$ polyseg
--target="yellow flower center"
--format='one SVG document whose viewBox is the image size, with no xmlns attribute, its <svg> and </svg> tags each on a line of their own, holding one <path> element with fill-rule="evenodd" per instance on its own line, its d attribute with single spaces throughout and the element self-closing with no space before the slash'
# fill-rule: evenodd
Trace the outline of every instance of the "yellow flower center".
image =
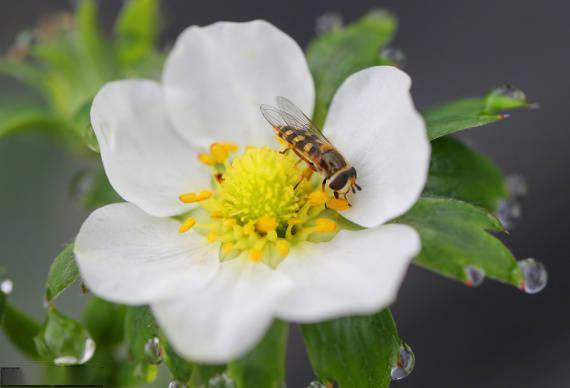
<svg viewBox="0 0 570 388">
<path fill-rule="evenodd" d="M 348 207 L 346 201 L 335 199 L 322 190 L 319 182 L 306 180 L 304 172 L 307 166 L 291 152 L 281 152 L 268 148 L 247 147 L 245 152 L 231 160 L 231 155 L 238 148 L 232 143 L 216 143 L 211 146 L 210 153 L 200 154 L 198 158 L 213 170 L 213 191 L 205 190 L 195 193 L 184 193 L 178 198 L 185 203 L 198 202 L 200 206 L 180 223 L 179 232 L 184 233 L 192 229 L 201 234 L 211 243 L 220 242 L 220 260 L 234 259 L 244 252 L 251 261 L 266 263 L 274 268 L 288 255 L 291 247 L 305 241 L 319 242 L 331 240 L 338 231 L 336 210 L 344 210 Z"/>
</svg>

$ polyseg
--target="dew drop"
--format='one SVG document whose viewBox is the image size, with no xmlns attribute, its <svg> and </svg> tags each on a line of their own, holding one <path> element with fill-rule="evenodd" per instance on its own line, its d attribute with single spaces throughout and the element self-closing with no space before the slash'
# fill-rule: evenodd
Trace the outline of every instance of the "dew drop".
<svg viewBox="0 0 570 388">
<path fill-rule="evenodd" d="M 188 385 L 185 383 L 175 380 L 174 380 L 169 383 L 168 388 L 188 388 Z"/>
<path fill-rule="evenodd" d="M 521 290 L 529 294 L 535 294 L 543 290 L 546 286 L 548 282 L 548 273 L 545 267 L 542 263 L 535 260 L 531 258 L 527 258 L 527 259 L 519 261 L 518 264 L 522 271 L 524 279 L 520 286 Z"/>
<path fill-rule="evenodd" d="M 415 364 L 415 357 L 413 352 L 410 346 L 406 343 L 402 343 L 399 354 L 398 360 L 395 366 L 391 370 L 391 380 L 400 380 L 405 378 L 410 375 L 414 368 Z"/>
<path fill-rule="evenodd" d="M 235 388 L 235 382 L 225 373 L 220 373 L 210 379 L 207 386 L 209 388 Z"/>
<path fill-rule="evenodd" d="M 485 274 L 484 270 L 473 266 L 468 266 L 464 267 L 464 271 L 468 279 L 465 284 L 470 287 L 475 287 L 480 286 L 483 282 L 485 278 Z"/>
<path fill-rule="evenodd" d="M 80 202 L 91 190 L 95 183 L 95 175 L 92 170 L 87 169 L 83 169 L 73 176 L 71 180 L 70 187 L 70 194 L 76 201 Z"/>
<path fill-rule="evenodd" d="M 162 353 L 162 349 L 160 345 L 160 341 L 158 337 L 153 337 L 148 340 L 145 344 L 144 349 L 145 355 L 148 361 L 153 364 L 158 364 L 162 361 L 163 357 Z"/>
<path fill-rule="evenodd" d="M 10 279 L 3 279 L 1 280 L 0 281 L 0 291 L 6 295 L 8 295 L 12 292 L 13 288 L 13 281 Z"/>
<path fill-rule="evenodd" d="M 507 84 L 500 86 L 493 91 L 492 94 L 499 95 L 517 100 L 524 101 L 526 100 L 526 96 L 524 92 L 520 89 L 510 84 Z"/>
<path fill-rule="evenodd" d="M 322 35 L 331 31 L 339 29 L 343 27 L 343 19 L 341 14 L 333 12 L 329 12 L 317 17 L 315 25 L 315 30 L 317 35 Z"/>
<path fill-rule="evenodd" d="M 311 381 L 307 387 L 308 388 L 327 388 L 327 385 L 319 381 L 315 380 L 316 381 Z"/>
<path fill-rule="evenodd" d="M 95 343 L 91 338 L 87 338 L 84 345 L 83 352 L 80 358 L 70 355 L 63 355 L 59 356 L 54 359 L 54 364 L 60 366 L 64 366 L 79 365 L 83 364 L 87 362 L 91 359 L 94 354 L 96 348 Z"/>
<path fill-rule="evenodd" d="M 387 47 L 380 50 L 380 56 L 394 66 L 401 68 L 405 66 L 406 60 L 406 56 L 404 52 L 400 49 L 391 47 Z"/>
<path fill-rule="evenodd" d="M 507 230 L 511 230 L 519 224 L 522 219 L 522 206 L 520 202 L 517 198 L 513 197 L 508 198 L 500 201 L 498 206 L 497 213 L 497 217 L 502 224 Z"/>
<path fill-rule="evenodd" d="M 528 190 L 528 186 L 526 180 L 523 175 L 517 174 L 511 174 L 505 178 L 505 181 L 509 195 L 516 198 L 524 198 L 527 194 Z"/>
</svg>

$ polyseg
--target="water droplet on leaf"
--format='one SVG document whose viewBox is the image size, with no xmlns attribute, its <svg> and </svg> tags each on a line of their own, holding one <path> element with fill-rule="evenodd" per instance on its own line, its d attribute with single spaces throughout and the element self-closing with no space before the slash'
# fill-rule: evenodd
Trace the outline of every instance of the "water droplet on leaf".
<svg viewBox="0 0 570 388">
<path fill-rule="evenodd" d="M 221 373 L 209 379 L 207 387 L 210 388 L 234 388 L 235 386 L 235 382 L 225 373 Z"/>
<path fill-rule="evenodd" d="M 391 370 L 391 376 L 392 380 L 400 380 L 405 378 L 410 375 L 414 368 L 415 364 L 415 357 L 413 352 L 410 346 L 406 343 L 402 343 L 399 353 L 398 360 L 395 366 Z"/>
<path fill-rule="evenodd" d="M 148 340 L 145 344 L 144 349 L 145 355 L 148 361 L 153 364 L 159 364 L 163 358 L 162 349 L 160 345 L 160 341 L 158 337 L 153 337 Z"/>
<path fill-rule="evenodd" d="M 341 14 L 332 12 L 328 12 L 320 16 L 316 19 L 315 27 L 316 35 L 322 35 L 331 31 L 339 29 L 343 27 L 343 19 Z"/>
<path fill-rule="evenodd" d="M 522 101 L 526 100 L 526 96 L 525 94 L 521 89 L 514 86 L 510 84 L 504 84 L 493 90 L 493 94 L 511 98 L 514 99 Z"/>
<path fill-rule="evenodd" d="M 13 288 L 13 281 L 10 279 L 0 279 L 0 291 L 6 295 L 8 295 L 12 292 Z"/>
<path fill-rule="evenodd" d="M 505 178 L 505 182 L 509 195 L 516 198 L 524 198 L 527 194 L 528 190 L 528 186 L 526 180 L 523 175 L 517 174 L 511 174 Z"/>
<path fill-rule="evenodd" d="M 484 270 L 478 268 L 473 266 L 466 266 L 464 269 L 467 279 L 466 284 L 470 287 L 475 287 L 480 286 L 483 282 L 485 278 L 485 274 Z"/>
<path fill-rule="evenodd" d="M 390 47 L 381 49 L 380 54 L 381 58 L 389 64 L 400 68 L 404 67 L 406 62 L 406 56 L 404 52 L 397 48 Z"/>
<path fill-rule="evenodd" d="M 541 291 L 546 287 L 548 280 L 548 273 L 546 269 L 542 263 L 530 258 L 523 260 L 519 261 L 518 264 L 521 269 L 523 273 L 523 281 L 520 287 L 523 291 L 529 294 L 535 294 Z"/>
<path fill-rule="evenodd" d="M 174 380 L 169 383 L 168 388 L 188 388 L 188 385 L 182 382 L 175 380 Z"/>
<path fill-rule="evenodd" d="M 306 387 L 309 388 L 327 388 L 327 385 L 319 381 L 315 381 L 317 380 L 310 382 L 310 384 Z"/>
<path fill-rule="evenodd" d="M 518 199 L 514 197 L 510 197 L 500 201 L 498 206 L 497 213 L 497 217 L 501 223 L 507 230 L 511 230 L 519 224 L 522 219 L 522 206 Z"/>
</svg>

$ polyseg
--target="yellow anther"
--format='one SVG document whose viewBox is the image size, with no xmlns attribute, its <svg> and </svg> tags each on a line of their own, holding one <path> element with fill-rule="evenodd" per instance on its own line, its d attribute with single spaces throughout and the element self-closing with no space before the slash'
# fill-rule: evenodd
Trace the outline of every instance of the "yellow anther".
<svg viewBox="0 0 570 388">
<path fill-rule="evenodd" d="M 212 243 L 216 241 L 217 240 L 217 236 L 216 232 L 212 231 L 210 231 L 207 236 L 207 241 L 210 243 Z"/>
<path fill-rule="evenodd" d="M 322 191 L 314 191 L 309 194 L 308 199 L 309 204 L 316 206 L 325 204 L 327 201 L 328 197 L 326 193 Z"/>
<path fill-rule="evenodd" d="M 210 213 L 210 217 L 213 218 L 218 219 L 223 217 L 224 215 L 225 214 L 221 211 L 213 211 Z"/>
<path fill-rule="evenodd" d="M 221 144 L 217 143 L 213 143 L 210 147 L 211 154 L 214 160 L 218 163 L 223 163 L 228 158 L 229 154 L 225 147 Z"/>
<path fill-rule="evenodd" d="M 291 218 L 287 221 L 288 225 L 297 225 L 301 223 L 302 222 L 301 219 L 294 217 L 292 218 Z"/>
<path fill-rule="evenodd" d="M 221 249 L 222 253 L 228 253 L 234 250 L 234 244 L 230 242 L 229 242 L 222 244 Z"/>
<path fill-rule="evenodd" d="M 245 225 L 244 225 L 243 229 L 243 233 L 246 235 L 251 235 L 254 231 L 254 225 L 250 223 L 249 223 Z"/>
<path fill-rule="evenodd" d="M 278 240 L 275 245 L 276 248 L 278 252 L 281 257 L 285 257 L 288 255 L 290 246 L 288 242 L 284 240 Z"/>
<path fill-rule="evenodd" d="M 226 219 L 224 220 L 224 224 L 226 227 L 230 227 L 235 225 L 236 224 L 236 220 L 234 219 Z"/>
<path fill-rule="evenodd" d="M 343 211 L 349 209 L 350 206 L 348 201 L 345 199 L 339 199 L 332 197 L 326 201 L 326 204 L 327 208 L 338 211 Z"/>
<path fill-rule="evenodd" d="M 278 224 L 274 217 L 266 215 L 262 217 L 256 222 L 256 230 L 262 233 L 267 233 L 273 231 L 277 228 Z"/>
<path fill-rule="evenodd" d="M 225 142 L 223 143 L 219 143 L 226 151 L 228 153 L 236 152 L 238 149 L 238 148 L 237 144 L 230 142 Z"/>
<path fill-rule="evenodd" d="M 203 191 L 202 191 L 198 194 L 192 193 L 188 193 L 180 195 L 179 198 L 183 203 L 191 203 L 205 200 L 211 197 L 213 192 L 205 190 Z"/>
<path fill-rule="evenodd" d="M 207 165 L 214 165 L 216 162 L 213 156 L 207 153 L 201 153 L 198 155 L 198 159 L 203 163 Z"/>
<path fill-rule="evenodd" d="M 193 218 L 188 218 L 180 225 L 179 230 L 180 233 L 184 233 L 191 229 L 196 223 L 196 220 Z"/>
<path fill-rule="evenodd" d="M 318 232 L 332 232 L 336 231 L 337 227 L 337 226 L 336 222 L 330 219 L 326 218 L 320 218 L 316 220 L 315 229 Z"/>
<path fill-rule="evenodd" d="M 259 249 L 254 248 L 249 251 L 249 259 L 255 262 L 259 262 L 262 258 L 262 251 Z"/>
</svg>

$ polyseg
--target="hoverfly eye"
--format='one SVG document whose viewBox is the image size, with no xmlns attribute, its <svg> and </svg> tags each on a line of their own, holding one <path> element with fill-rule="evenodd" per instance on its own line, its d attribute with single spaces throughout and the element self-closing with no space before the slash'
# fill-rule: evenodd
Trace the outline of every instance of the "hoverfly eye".
<svg viewBox="0 0 570 388">
<path fill-rule="evenodd" d="M 335 191 L 338 191 L 345 187 L 348 181 L 349 175 L 346 171 L 340 173 L 333 179 L 329 185 L 330 188 Z"/>
</svg>

